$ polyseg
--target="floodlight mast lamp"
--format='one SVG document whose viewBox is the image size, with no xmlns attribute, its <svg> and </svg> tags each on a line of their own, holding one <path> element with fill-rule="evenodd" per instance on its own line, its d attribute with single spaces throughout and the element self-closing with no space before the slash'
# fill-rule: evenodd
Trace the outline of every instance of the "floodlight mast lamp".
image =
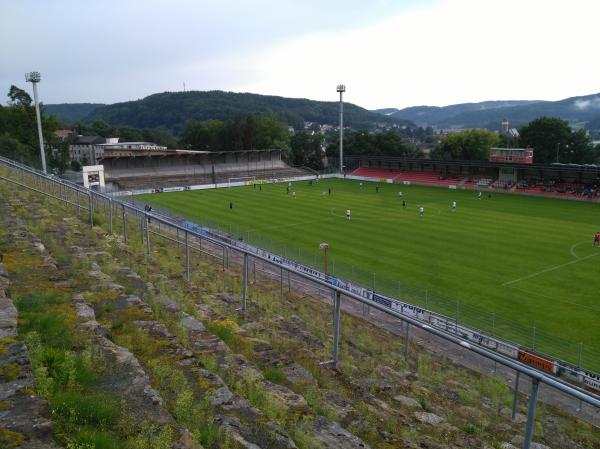
<svg viewBox="0 0 600 449">
<path fill-rule="evenodd" d="M 41 156 L 42 168 L 44 173 L 47 173 L 46 164 L 45 154 L 41 122 L 37 91 L 37 85 L 41 80 L 41 76 L 39 72 L 35 71 L 34 72 L 30 72 L 25 75 L 26 82 L 31 82 L 33 86 L 34 97 L 34 101 L 36 113 L 37 125 L 40 148 Z"/>
<path fill-rule="evenodd" d="M 340 95 L 340 140 L 339 147 L 340 153 L 339 160 L 340 174 L 344 174 L 343 155 L 343 94 L 346 90 L 345 85 L 337 85 L 337 91 Z"/>
</svg>

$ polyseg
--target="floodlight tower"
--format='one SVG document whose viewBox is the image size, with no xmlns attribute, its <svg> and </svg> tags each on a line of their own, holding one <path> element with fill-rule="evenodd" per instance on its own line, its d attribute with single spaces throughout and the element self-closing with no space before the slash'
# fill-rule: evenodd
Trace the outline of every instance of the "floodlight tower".
<svg viewBox="0 0 600 449">
<path fill-rule="evenodd" d="M 345 92 L 345 85 L 337 85 L 337 91 L 340 95 L 340 142 L 339 144 L 340 154 L 339 158 L 340 174 L 344 175 L 343 154 L 343 92 Z"/>
<path fill-rule="evenodd" d="M 37 83 L 39 83 L 41 79 L 40 73 L 36 71 L 30 72 L 25 75 L 26 82 L 31 82 L 33 86 L 34 97 L 34 101 L 36 113 L 37 125 L 41 156 L 42 166 L 43 172 L 46 173 L 47 172 L 46 165 L 45 154 L 41 122 L 37 91 Z"/>
</svg>

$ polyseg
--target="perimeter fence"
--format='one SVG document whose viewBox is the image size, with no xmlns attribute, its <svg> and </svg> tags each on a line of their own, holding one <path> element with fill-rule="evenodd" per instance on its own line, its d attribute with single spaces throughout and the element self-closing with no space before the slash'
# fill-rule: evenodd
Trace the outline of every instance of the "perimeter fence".
<svg viewBox="0 0 600 449">
<path fill-rule="evenodd" d="M 473 328 L 484 334 L 512 342 L 521 347 L 552 359 L 558 359 L 576 367 L 600 374 L 600 349 L 587 344 L 567 340 L 539 329 L 533 324 L 529 326 L 494 311 L 462 302 L 458 299 L 446 296 L 430 289 L 418 288 L 403 280 L 395 280 L 344 262 L 330 258 L 328 264 L 330 275 L 364 287 L 374 292 L 379 293 L 447 317 L 459 325 L 465 325 Z M 307 251 L 288 243 L 282 243 L 261 234 L 232 225 L 224 226 L 220 223 L 205 218 L 194 222 L 199 226 L 236 241 L 243 242 L 281 256 L 320 271 L 324 265 L 323 251 Z M 181 224 L 187 223 L 187 219 L 163 206 L 152 206 L 155 211 Z M 121 198 L 142 208 L 145 202 L 136 200 L 134 196 Z"/>
<path fill-rule="evenodd" d="M 199 260 L 208 257 L 222 265 L 227 271 L 222 277 L 224 287 L 233 293 L 231 299 L 243 314 L 247 313 L 249 298 L 257 299 L 262 294 L 257 285 L 274 294 L 278 289 L 282 300 L 284 296 L 284 284 L 290 292 L 293 286 L 300 285 L 312 296 L 332 301 L 332 313 L 325 313 L 318 322 L 315 310 L 314 333 L 331 348 L 332 358 L 322 364 L 337 367 L 340 354 L 340 334 L 353 335 L 353 329 L 343 328 L 342 311 L 354 312 L 362 307 L 395 323 L 404 331 L 404 357 L 409 357 L 409 329 L 418 329 L 461 350 L 469 351 L 474 358 L 481 357 L 514 372 L 516 376 L 513 404 L 514 419 L 519 398 L 519 375 L 531 378 L 531 383 L 524 436 L 523 449 L 530 449 L 534 428 L 539 384 L 544 384 L 565 397 L 579 401 L 593 406 L 592 416 L 597 418 L 600 407 L 600 397 L 583 388 L 538 370 L 514 357 L 494 350 L 482 344 L 474 344 L 457 332 L 458 326 L 451 330 L 424 323 L 416 312 L 414 306 L 390 307 L 376 295 L 365 296 L 322 277 L 317 270 L 308 271 L 301 266 L 261 249 L 217 233 L 213 230 L 186 223 L 183 217 L 170 217 L 158 212 L 148 212 L 134 203 L 128 203 L 45 174 L 0 156 L 0 181 L 34 192 L 61 203 L 73 214 L 88 222 L 90 226 L 101 225 L 110 234 L 120 234 L 126 244 L 134 245 L 157 257 L 165 250 L 177 251 L 181 258 L 183 277 L 188 280 L 195 279 L 201 280 L 205 274 L 198 267 Z M 279 277 L 278 282 L 273 282 L 273 277 Z"/>
</svg>

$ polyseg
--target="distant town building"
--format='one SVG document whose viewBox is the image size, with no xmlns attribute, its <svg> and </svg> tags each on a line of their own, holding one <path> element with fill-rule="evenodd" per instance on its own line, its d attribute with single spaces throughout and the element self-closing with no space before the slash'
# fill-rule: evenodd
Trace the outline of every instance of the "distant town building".
<svg viewBox="0 0 600 449">
<path fill-rule="evenodd" d="M 59 140 L 64 141 L 68 139 L 77 135 L 76 131 L 65 129 L 59 129 L 54 132 L 54 134 Z"/>
<path fill-rule="evenodd" d="M 97 158 L 95 151 L 95 145 L 104 143 L 106 142 L 106 138 L 98 136 L 80 136 L 75 137 L 73 144 L 69 145 L 69 153 L 71 160 L 77 161 L 81 164 L 95 165 Z"/>
<path fill-rule="evenodd" d="M 70 158 L 80 163 L 87 163 L 93 165 L 97 164 L 98 160 L 104 158 L 105 155 L 119 157 L 117 156 L 129 157 L 148 152 L 161 151 L 166 151 L 168 147 L 158 145 L 151 142 L 119 142 L 119 138 L 105 138 L 97 136 L 78 136 L 73 144 L 69 148 Z"/>
<path fill-rule="evenodd" d="M 500 134 L 505 135 L 512 138 L 516 138 L 519 137 L 519 133 L 517 129 L 515 128 L 510 128 L 510 125 L 508 119 L 503 119 L 501 123 Z"/>
</svg>

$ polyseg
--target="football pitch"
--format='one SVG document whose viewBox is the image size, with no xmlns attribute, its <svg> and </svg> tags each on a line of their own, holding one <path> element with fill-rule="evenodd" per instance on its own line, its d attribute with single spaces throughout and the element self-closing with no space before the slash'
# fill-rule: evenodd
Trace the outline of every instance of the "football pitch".
<svg viewBox="0 0 600 449">
<path fill-rule="evenodd" d="M 336 276 L 357 282 L 388 294 L 458 319 L 480 329 L 557 356 L 574 363 L 578 362 L 580 342 L 584 344 L 584 365 L 600 371 L 598 356 L 600 333 L 600 249 L 592 244 L 594 233 L 600 229 L 600 204 L 496 193 L 478 198 L 476 191 L 368 182 L 360 188 L 359 181 L 331 179 L 317 182 L 294 182 L 288 195 L 287 183 L 144 195 L 139 199 L 201 224 L 221 228 L 234 236 L 308 264 L 324 267 L 319 243 L 329 242 L 330 269 Z M 346 219 L 346 209 L 351 210 L 351 220 Z M 451 208 L 452 200 L 457 202 L 456 211 Z M 418 207 L 424 207 L 424 216 L 420 216 Z"/>
</svg>

